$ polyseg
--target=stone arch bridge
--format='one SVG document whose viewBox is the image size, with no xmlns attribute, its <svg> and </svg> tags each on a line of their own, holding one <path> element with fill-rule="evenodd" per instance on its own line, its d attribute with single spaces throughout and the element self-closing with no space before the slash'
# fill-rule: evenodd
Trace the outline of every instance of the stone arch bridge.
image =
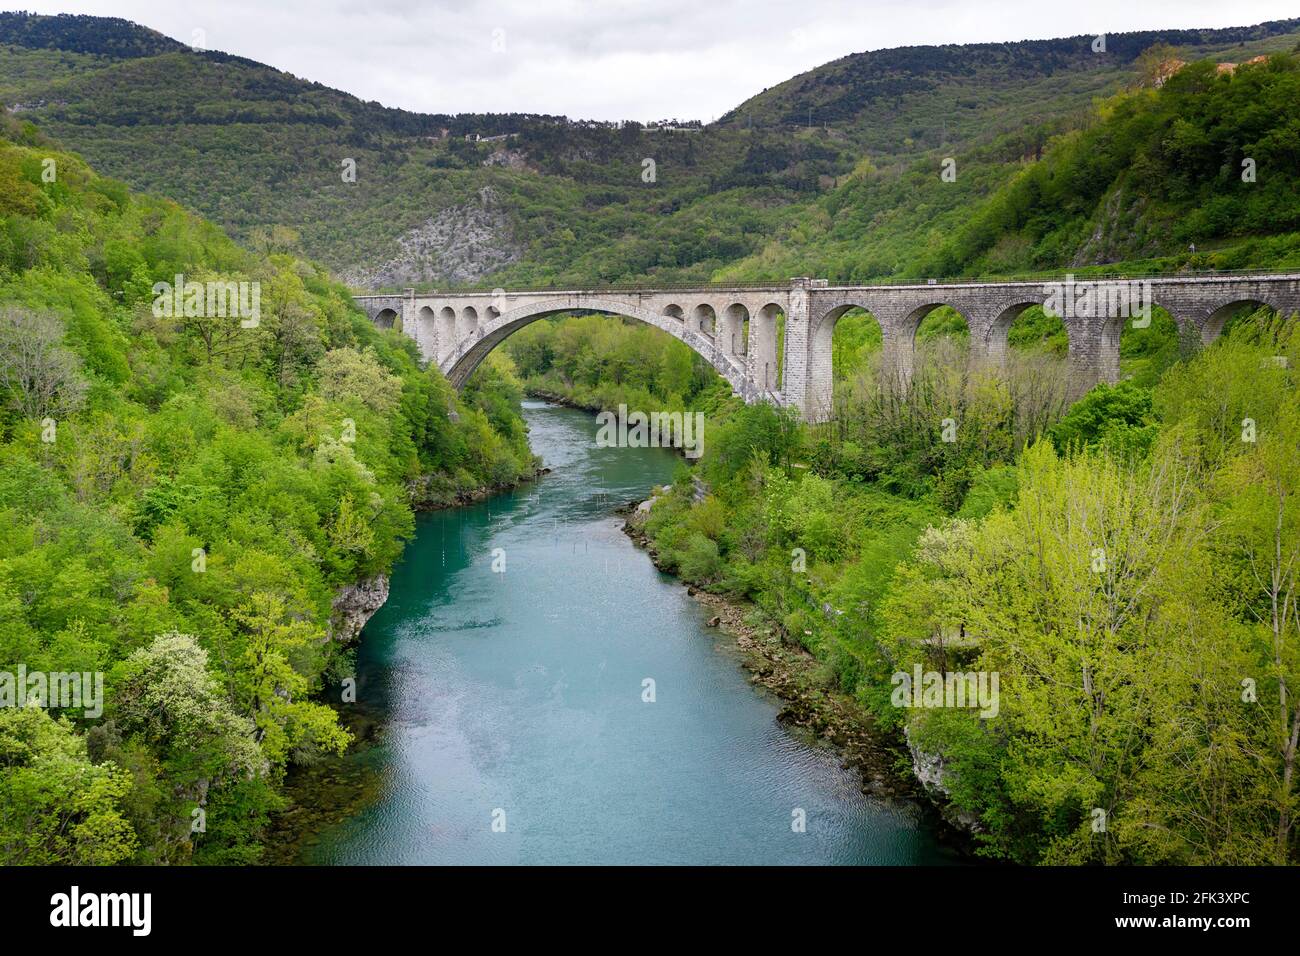
<svg viewBox="0 0 1300 956">
<path fill-rule="evenodd" d="M 1115 382 L 1119 375 L 1119 339 L 1124 323 L 1132 320 L 1122 294 L 1142 296 L 1149 305 L 1166 309 L 1187 339 L 1206 345 L 1218 336 L 1228 318 L 1244 305 L 1265 305 L 1287 315 L 1300 310 L 1300 273 L 1286 274 L 1203 274 L 1126 279 L 1043 280 L 1008 282 L 950 282 L 903 285 L 829 286 L 825 280 L 797 278 L 783 284 L 702 286 L 685 288 L 406 293 L 402 295 L 358 295 L 356 301 L 378 326 L 399 327 L 459 390 L 491 350 L 520 327 L 543 317 L 567 313 L 599 313 L 629 317 L 666 331 L 705 358 L 747 402 L 764 401 L 795 408 L 808 421 L 824 421 L 830 416 L 832 393 L 831 341 L 836 321 L 853 308 L 869 311 L 881 326 L 886 360 L 901 378 L 911 375 L 916 330 L 930 310 L 950 306 L 967 322 L 973 354 L 999 363 L 1006 355 L 1008 330 L 1019 315 L 1034 305 L 1046 305 L 1062 316 L 1069 340 L 1068 365 L 1072 388 L 1079 394 L 1099 381 Z M 1093 293 L 1093 305 L 1079 309 L 1081 291 Z M 784 318 L 784 336 L 778 336 L 778 323 Z M 783 338 L 783 354 L 778 364 L 777 348 Z"/>
</svg>

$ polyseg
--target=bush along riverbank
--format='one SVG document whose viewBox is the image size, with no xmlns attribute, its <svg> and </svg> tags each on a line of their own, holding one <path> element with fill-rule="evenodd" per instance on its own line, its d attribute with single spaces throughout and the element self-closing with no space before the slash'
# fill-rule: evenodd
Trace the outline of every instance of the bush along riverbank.
<svg viewBox="0 0 1300 956">
<path fill-rule="evenodd" d="M 951 807 L 938 779 L 926 772 L 931 757 L 905 745 L 903 737 L 882 727 L 873 712 L 854 696 L 843 691 L 825 663 L 789 634 L 761 608 L 744 597 L 714 593 L 686 583 L 687 594 L 711 611 L 707 626 L 718 628 L 739 652 L 739 664 L 750 673 L 750 681 L 781 700 L 778 722 L 815 744 L 833 747 L 844 766 L 858 772 L 863 792 L 878 798 L 920 801 L 934 811 L 934 829 L 943 841 L 969 855 L 975 848 L 969 836 L 979 825 Z M 674 493 L 673 486 L 665 486 L 641 503 L 624 507 L 624 531 L 637 546 L 644 549 L 658 570 L 679 575 L 679 569 L 662 558 L 645 528 L 655 506 Z M 698 481 L 692 481 L 688 493 L 697 502 L 705 490 Z"/>
<path fill-rule="evenodd" d="M 789 642 L 755 605 L 686 585 L 688 594 L 711 611 L 707 626 L 717 628 L 735 642 L 753 682 L 780 696 L 784 704 L 778 718 L 783 724 L 808 730 L 815 737 L 838 748 L 846 764 L 861 772 L 864 792 L 885 797 L 920 797 L 914 780 L 898 773 L 899 762 L 907 752 L 879 732 L 871 713 L 849 697 L 827 686 L 822 664 L 799 644 Z M 624 532 L 644 550 L 659 570 L 672 573 L 644 529 L 650 510 L 661 497 L 658 493 L 639 506 L 625 508 Z"/>
</svg>

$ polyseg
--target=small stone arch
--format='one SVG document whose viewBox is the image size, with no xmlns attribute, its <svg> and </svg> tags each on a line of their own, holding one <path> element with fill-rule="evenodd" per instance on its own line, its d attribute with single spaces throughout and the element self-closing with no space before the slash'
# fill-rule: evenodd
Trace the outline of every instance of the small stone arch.
<svg viewBox="0 0 1300 956">
<path fill-rule="evenodd" d="M 473 335 L 479 329 L 479 318 L 477 310 L 472 306 L 464 306 L 461 311 L 457 330 L 459 339 Z"/>
<path fill-rule="evenodd" d="M 746 354 L 750 318 L 748 309 L 742 303 L 734 303 L 723 310 L 721 329 L 718 341 L 727 353 L 734 356 L 742 356 Z"/>
<path fill-rule="evenodd" d="M 1179 339 L 1185 349 L 1192 351 L 1201 347 L 1203 330 L 1195 309 L 1189 310 L 1184 302 L 1161 297 L 1159 288 L 1147 300 L 1151 309 L 1159 308 L 1167 313 L 1177 327 Z"/>
<path fill-rule="evenodd" d="M 1022 298 L 998 307 L 983 336 L 983 351 L 990 361 L 999 365 L 1005 363 L 1010 351 L 1009 338 L 1012 327 L 1031 308 L 1044 306 L 1043 299 Z M 1069 328 L 1062 322 L 1067 338 L 1069 334 Z"/>
<path fill-rule="evenodd" d="M 778 391 L 781 386 L 781 368 L 778 359 L 777 345 L 779 320 L 784 314 L 783 306 L 770 301 L 751 315 L 746 353 L 746 361 L 752 379 L 762 391 Z"/>
<path fill-rule="evenodd" d="M 382 308 L 376 315 L 374 321 L 376 326 L 382 329 L 392 329 L 397 327 L 400 317 L 396 311 L 390 308 Z"/>
<path fill-rule="evenodd" d="M 676 304 L 669 304 L 664 309 L 662 315 L 676 320 L 684 325 L 686 317 L 681 306 Z"/>
<path fill-rule="evenodd" d="M 427 347 L 426 343 L 433 343 L 436 337 L 437 325 L 436 315 L 433 309 L 427 305 L 420 308 L 417 314 L 415 340 L 420 346 L 422 353 Z"/>
<path fill-rule="evenodd" d="M 718 317 L 713 307 L 707 303 L 701 303 L 695 307 L 692 313 L 692 329 L 705 335 L 712 339 L 716 339 L 718 328 Z"/>
<path fill-rule="evenodd" d="M 1232 300 L 1211 310 L 1200 325 L 1200 339 L 1202 345 L 1209 345 L 1221 335 L 1228 321 L 1239 312 L 1249 308 L 1256 309 L 1266 307 L 1281 312 L 1276 306 L 1271 303 L 1258 298 L 1247 297 Z"/>
<path fill-rule="evenodd" d="M 451 306 L 444 306 L 438 313 L 436 327 L 437 331 L 438 353 L 440 355 L 450 351 L 457 339 L 457 321 L 456 312 Z"/>
<path fill-rule="evenodd" d="M 952 309 L 961 318 L 969 332 L 973 330 L 970 317 L 962 307 L 947 302 L 935 301 L 911 308 L 902 319 L 899 326 L 899 342 L 910 344 L 914 349 L 916 341 L 917 334 L 926 318 L 937 309 L 944 308 Z"/>
<path fill-rule="evenodd" d="M 834 360 L 834 333 L 841 319 L 851 312 L 860 311 L 870 316 L 880 331 L 882 347 L 882 355 L 886 354 L 891 344 L 889 327 L 866 301 L 852 301 L 842 303 L 826 311 L 811 324 L 810 353 L 815 357 L 810 366 L 808 385 L 807 404 L 814 421 L 824 421 L 830 417 L 833 409 L 835 373 Z"/>
<path fill-rule="evenodd" d="M 923 323 L 932 312 L 942 308 L 950 308 L 961 318 L 967 330 L 969 343 L 974 325 L 969 314 L 960 306 L 940 300 L 930 300 L 925 303 L 909 307 L 892 329 L 886 331 L 886 342 L 889 358 L 896 381 L 905 384 L 911 381 L 916 359 L 918 333 Z"/>
</svg>

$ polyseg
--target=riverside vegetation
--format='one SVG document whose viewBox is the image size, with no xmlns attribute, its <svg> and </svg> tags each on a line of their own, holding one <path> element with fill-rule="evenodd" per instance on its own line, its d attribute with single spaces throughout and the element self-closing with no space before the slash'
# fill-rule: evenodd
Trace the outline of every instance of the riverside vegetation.
<svg viewBox="0 0 1300 956">
<path fill-rule="evenodd" d="M 906 390 L 881 370 L 879 326 L 865 312 L 845 315 L 834 330 L 835 416 L 811 428 L 768 406 L 743 407 L 680 343 L 586 317 L 534 324 L 505 344 L 528 388 L 591 407 L 695 408 L 708 413 L 705 459 L 656 499 L 642 526 L 661 564 L 701 588 L 753 605 L 752 623 L 807 651 L 821 666 L 821 684 L 856 699 L 883 728 L 904 734 L 950 816 L 971 828 L 979 854 L 1026 863 L 1294 863 L 1300 650 L 1300 393 L 1296 319 L 1244 308 L 1210 348 L 1192 353 L 1161 309 L 1148 328 L 1124 328 L 1120 384 L 1098 386 L 1075 403 L 1064 393 L 1066 329 L 1039 308 L 1024 313 L 1010 330 L 1011 356 L 1005 368 L 986 369 L 970 361 L 965 324 L 951 309 L 934 310 L 917 329 L 917 367 Z M 1281 144 L 1280 168 L 1300 169 L 1290 109 L 1299 74 L 1291 56 L 1223 78 L 1198 65 L 1154 93 L 1140 91 L 1103 106 L 1091 131 L 1066 142 L 988 201 L 940 250 L 979 272 L 989 249 L 1017 247 L 1036 262 L 1058 262 L 1088 230 L 1070 205 L 1119 184 L 1141 191 L 1153 168 L 1168 205 L 1240 233 L 1233 265 L 1274 266 L 1293 244 L 1296 177 L 1279 177 L 1267 191 L 1252 192 L 1231 149 L 1213 146 L 1219 130 L 1252 123 L 1254 142 Z M 925 670 L 998 672 L 1001 708 L 992 720 L 958 709 L 903 710 L 892 705 L 891 676 Z M 1226 161 L 1206 168 L 1209 152 Z"/>
<path fill-rule="evenodd" d="M 642 527 L 661 564 L 697 586 L 752 606 L 751 623 L 806 651 L 819 663 L 821 684 L 858 701 L 882 728 L 904 734 L 918 760 L 941 768 L 930 784 L 953 818 L 970 828 L 979 854 L 1026 863 L 1294 864 L 1300 656 L 1300 393 L 1297 319 L 1245 308 L 1204 352 L 1190 352 L 1169 316 L 1157 308 L 1150 328 L 1125 328 L 1121 341 L 1122 382 L 1097 387 L 1073 404 L 1064 390 L 1066 329 L 1039 308 L 1025 312 L 1010 330 L 1011 356 L 1004 369 L 972 364 L 960 315 L 937 308 L 918 329 L 918 363 L 908 389 L 881 372 L 879 327 L 865 312 L 846 315 L 835 328 L 835 421 L 811 428 L 768 406 L 741 406 L 681 343 L 636 327 L 586 317 L 535 323 L 505 343 L 529 389 L 589 407 L 700 409 L 709 414 L 705 459 L 657 497 Z M 1137 91 L 1100 106 L 1093 123 L 997 192 L 935 252 L 974 272 L 993 267 L 990 250 L 1018 249 L 1023 265 L 1057 264 L 1092 233 L 1087 209 L 1108 192 L 1130 191 L 1207 234 L 1234 235 L 1232 266 L 1273 267 L 1294 248 L 1297 176 L 1278 176 L 1266 191 L 1242 179 L 1236 143 L 1252 142 L 1276 169 L 1300 170 L 1295 135 L 1296 58 L 1283 56 L 1224 77 L 1204 63 L 1182 71 L 1157 92 Z M 893 706 L 891 676 L 922 670 L 998 672 L 1001 708 L 993 720 L 959 709 L 904 710 Z"/>
<path fill-rule="evenodd" d="M 1171 319 L 1158 310 L 1150 328 L 1124 330 L 1121 384 L 1098 386 L 1073 405 L 1065 393 L 1064 328 L 1036 308 L 1011 328 L 1012 353 L 1005 369 L 971 363 L 959 315 L 936 309 L 918 329 L 918 362 L 908 389 L 882 373 L 879 329 L 868 314 L 846 315 L 835 332 L 836 417 L 811 428 L 769 405 L 743 406 L 680 342 L 634 324 L 584 317 L 534 323 L 505 343 L 529 390 L 591 408 L 706 409 L 705 458 L 679 476 L 639 523 L 660 565 L 699 587 L 751 609 L 745 621 L 817 661 L 816 685 L 857 701 L 882 730 L 904 733 L 918 759 L 941 762 L 934 794 L 972 834 L 978 853 L 1025 863 L 1295 863 L 1295 760 L 1300 708 L 1292 690 L 1300 676 L 1300 396 L 1298 320 L 1246 307 L 1206 351 L 1188 354 Z M 891 703 L 891 676 L 922 670 L 996 672 L 1001 676 L 1001 710 L 994 720 L 963 710 L 900 710 Z M 956 422 L 952 441 L 942 440 L 945 419 Z"/>
<path fill-rule="evenodd" d="M 250 254 L 213 226 L 167 201 L 140 196 L 8 120 L 0 130 L 0 671 L 107 672 L 104 715 L 90 722 L 80 709 L 0 708 L 0 864 L 256 863 L 286 768 L 344 748 L 349 738 L 321 694 L 335 701 L 351 669 L 349 649 L 330 637 L 331 603 L 338 589 L 387 571 L 413 527 L 408 484 L 419 487 L 421 505 L 447 504 L 482 487 L 512 484 L 535 469 L 518 409 L 518 384 L 494 365 L 460 397 L 435 370 L 421 369 L 411 341 L 374 328 L 323 270 L 298 256 Z M 180 274 L 199 280 L 259 281 L 262 313 L 257 328 L 242 328 L 240 318 L 155 318 L 152 285 Z"/>
</svg>

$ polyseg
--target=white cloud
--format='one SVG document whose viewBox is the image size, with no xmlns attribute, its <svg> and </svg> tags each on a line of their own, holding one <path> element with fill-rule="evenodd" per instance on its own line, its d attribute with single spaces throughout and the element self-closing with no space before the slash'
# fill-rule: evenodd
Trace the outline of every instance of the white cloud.
<svg viewBox="0 0 1300 956">
<path fill-rule="evenodd" d="M 1244 0 L 1227 6 L 1216 0 L 1102 0 L 1086 5 L 1043 4 L 1040 0 L 1011 0 L 1005 3 L 941 0 L 495 0 L 279 0 L 273 5 L 261 0 L 123 0 L 50 3 L 28 0 L 26 8 L 43 13 L 69 12 L 124 17 L 188 43 L 195 28 L 205 30 L 207 47 L 244 56 L 386 105 L 431 112 L 538 112 L 599 119 L 715 118 L 762 89 L 852 52 L 908 45 L 1013 40 L 1148 29 L 1246 25 L 1296 14 L 1290 3 L 1279 0 Z M 493 52 L 494 31 L 499 30 L 506 49 Z"/>
</svg>

